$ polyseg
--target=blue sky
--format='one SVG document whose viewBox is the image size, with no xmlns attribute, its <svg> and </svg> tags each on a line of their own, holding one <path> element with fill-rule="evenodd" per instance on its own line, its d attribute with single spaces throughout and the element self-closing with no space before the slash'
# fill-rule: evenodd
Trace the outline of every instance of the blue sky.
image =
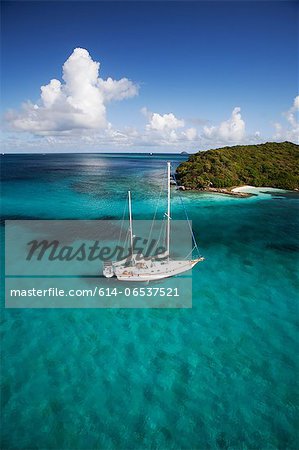
<svg viewBox="0 0 299 450">
<path fill-rule="evenodd" d="M 285 1 L 245 2 L 157 2 L 25 2 L 2 2 L 2 107 L 5 147 L 9 151 L 65 151 L 125 150 L 176 151 L 215 147 L 220 145 L 290 139 L 294 141 L 297 135 L 298 87 L 298 3 Z M 108 86 L 104 83 L 101 90 L 102 108 L 95 105 L 95 99 L 91 100 L 92 117 L 81 111 L 82 96 L 78 95 L 77 103 L 69 106 L 69 97 L 77 97 L 62 80 L 62 66 L 76 48 L 86 49 L 90 54 L 77 52 L 70 65 L 69 77 L 76 77 L 77 70 L 85 70 L 79 61 L 100 62 L 99 77 L 105 81 L 109 77 L 116 81 L 125 78 L 127 83 L 115 84 L 107 97 Z M 48 84 L 52 78 L 62 81 L 62 97 L 46 108 L 40 97 L 40 87 Z M 24 109 L 20 106 L 29 99 L 31 106 Z M 80 118 L 74 108 L 80 112 Z"/>
</svg>

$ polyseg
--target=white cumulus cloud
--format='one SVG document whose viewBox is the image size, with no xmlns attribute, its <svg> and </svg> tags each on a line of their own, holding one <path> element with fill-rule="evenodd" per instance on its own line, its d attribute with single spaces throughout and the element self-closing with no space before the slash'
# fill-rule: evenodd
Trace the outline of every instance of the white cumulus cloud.
<svg viewBox="0 0 299 450">
<path fill-rule="evenodd" d="M 104 95 L 105 101 L 117 100 L 121 100 L 135 96 L 138 92 L 138 87 L 125 77 L 120 80 L 114 80 L 109 76 L 107 80 L 99 79 L 98 81 L 98 85 L 101 91 Z"/>
<path fill-rule="evenodd" d="M 184 127 L 185 123 L 184 120 L 176 118 L 176 116 L 172 113 L 170 113 L 162 115 L 158 113 L 151 113 L 149 122 L 147 125 L 147 129 L 151 130 L 162 131 L 173 130 Z"/>
<path fill-rule="evenodd" d="M 213 126 L 209 127 L 204 125 L 203 132 L 203 136 L 208 139 L 213 139 L 220 142 L 227 143 L 237 143 L 242 141 L 245 136 L 245 123 L 241 116 L 241 107 L 235 107 L 232 112 L 231 118 L 225 121 L 221 122 L 219 126 Z"/>
<path fill-rule="evenodd" d="M 56 79 L 52 79 L 49 84 L 41 87 L 41 97 L 37 103 L 27 102 L 19 112 L 11 111 L 7 114 L 7 119 L 14 129 L 42 135 L 49 135 L 54 132 L 59 133 L 68 133 L 77 129 L 105 129 L 109 125 L 106 118 L 106 104 L 113 100 L 121 100 L 132 97 L 138 94 L 138 86 L 126 78 L 115 80 L 109 77 L 106 81 L 99 77 L 100 62 L 93 61 L 86 49 L 76 48 L 63 66 L 63 83 Z"/>
<path fill-rule="evenodd" d="M 287 123 L 283 126 L 280 122 L 274 124 L 275 132 L 274 139 L 279 140 L 287 140 L 292 141 L 298 144 L 299 142 L 299 117 L 298 119 L 299 111 L 299 95 L 294 98 L 293 104 L 287 112 L 283 113 Z"/>
<path fill-rule="evenodd" d="M 140 137 L 143 143 L 147 145 L 156 145 L 163 146 L 184 144 L 182 142 L 193 141 L 197 138 L 197 132 L 195 128 L 185 129 L 185 121 L 176 117 L 173 113 L 168 113 L 162 114 L 155 112 L 150 112 L 146 107 L 142 107 L 141 112 L 147 119 L 147 122 L 144 133 Z"/>
<path fill-rule="evenodd" d="M 187 129 L 183 132 L 183 135 L 186 136 L 187 140 L 190 141 L 194 141 L 198 136 L 198 134 L 196 128 L 192 127 Z"/>
</svg>

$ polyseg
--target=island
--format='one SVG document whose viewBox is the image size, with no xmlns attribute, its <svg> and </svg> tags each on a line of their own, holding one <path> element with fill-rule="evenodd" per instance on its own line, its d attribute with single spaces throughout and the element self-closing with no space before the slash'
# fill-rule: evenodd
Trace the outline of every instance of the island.
<svg viewBox="0 0 299 450">
<path fill-rule="evenodd" d="M 267 142 L 267 143 L 255 145 L 241 145 L 226 147 L 204 151 L 200 151 L 189 156 L 188 160 L 180 164 L 176 171 L 176 178 L 179 185 L 182 189 L 189 190 L 200 190 L 216 192 L 244 197 L 249 195 L 243 192 L 238 192 L 235 188 L 246 185 L 258 187 L 269 187 L 290 190 L 299 190 L 299 145 L 289 142 Z"/>
</svg>

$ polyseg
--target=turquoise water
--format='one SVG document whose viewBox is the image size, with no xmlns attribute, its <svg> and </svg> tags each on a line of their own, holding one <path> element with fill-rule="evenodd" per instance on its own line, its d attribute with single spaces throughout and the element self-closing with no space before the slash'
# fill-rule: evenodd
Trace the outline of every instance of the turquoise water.
<svg viewBox="0 0 299 450">
<path fill-rule="evenodd" d="M 298 357 L 298 306 L 296 292 L 298 288 L 298 242 L 295 237 L 298 226 L 298 195 L 264 190 L 262 195 L 245 199 L 232 198 L 222 195 L 182 193 L 205 261 L 193 269 L 193 308 L 189 310 L 90 309 L 84 310 L 1 310 L 2 364 L 2 449 L 288 449 L 298 449 Z M 136 218 L 151 218 L 167 156 L 109 155 L 7 155 L 2 157 L 2 177 L 3 219 L 92 219 L 121 217 L 126 191 L 130 188 L 134 196 L 134 214 Z M 179 218 L 182 213 L 178 193 L 173 192 L 173 216 Z M 174 167 L 183 157 L 171 155 Z"/>
</svg>

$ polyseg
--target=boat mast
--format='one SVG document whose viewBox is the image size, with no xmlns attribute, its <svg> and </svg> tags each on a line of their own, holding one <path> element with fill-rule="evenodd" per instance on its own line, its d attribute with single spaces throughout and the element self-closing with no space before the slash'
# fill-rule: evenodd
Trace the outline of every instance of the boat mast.
<svg viewBox="0 0 299 450">
<path fill-rule="evenodd" d="M 132 219 L 132 214 L 131 197 L 131 193 L 132 192 L 128 191 L 128 195 L 129 211 L 129 227 L 130 233 L 131 251 L 131 257 L 133 261 L 134 252 L 133 245 L 133 236 Z"/>
<path fill-rule="evenodd" d="M 167 187 L 168 191 L 167 214 L 167 233 L 166 238 L 167 252 L 168 258 L 169 260 L 170 246 L 170 170 L 171 170 L 170 166 L 170 162 L 167 162 Z"/>
</svg>

